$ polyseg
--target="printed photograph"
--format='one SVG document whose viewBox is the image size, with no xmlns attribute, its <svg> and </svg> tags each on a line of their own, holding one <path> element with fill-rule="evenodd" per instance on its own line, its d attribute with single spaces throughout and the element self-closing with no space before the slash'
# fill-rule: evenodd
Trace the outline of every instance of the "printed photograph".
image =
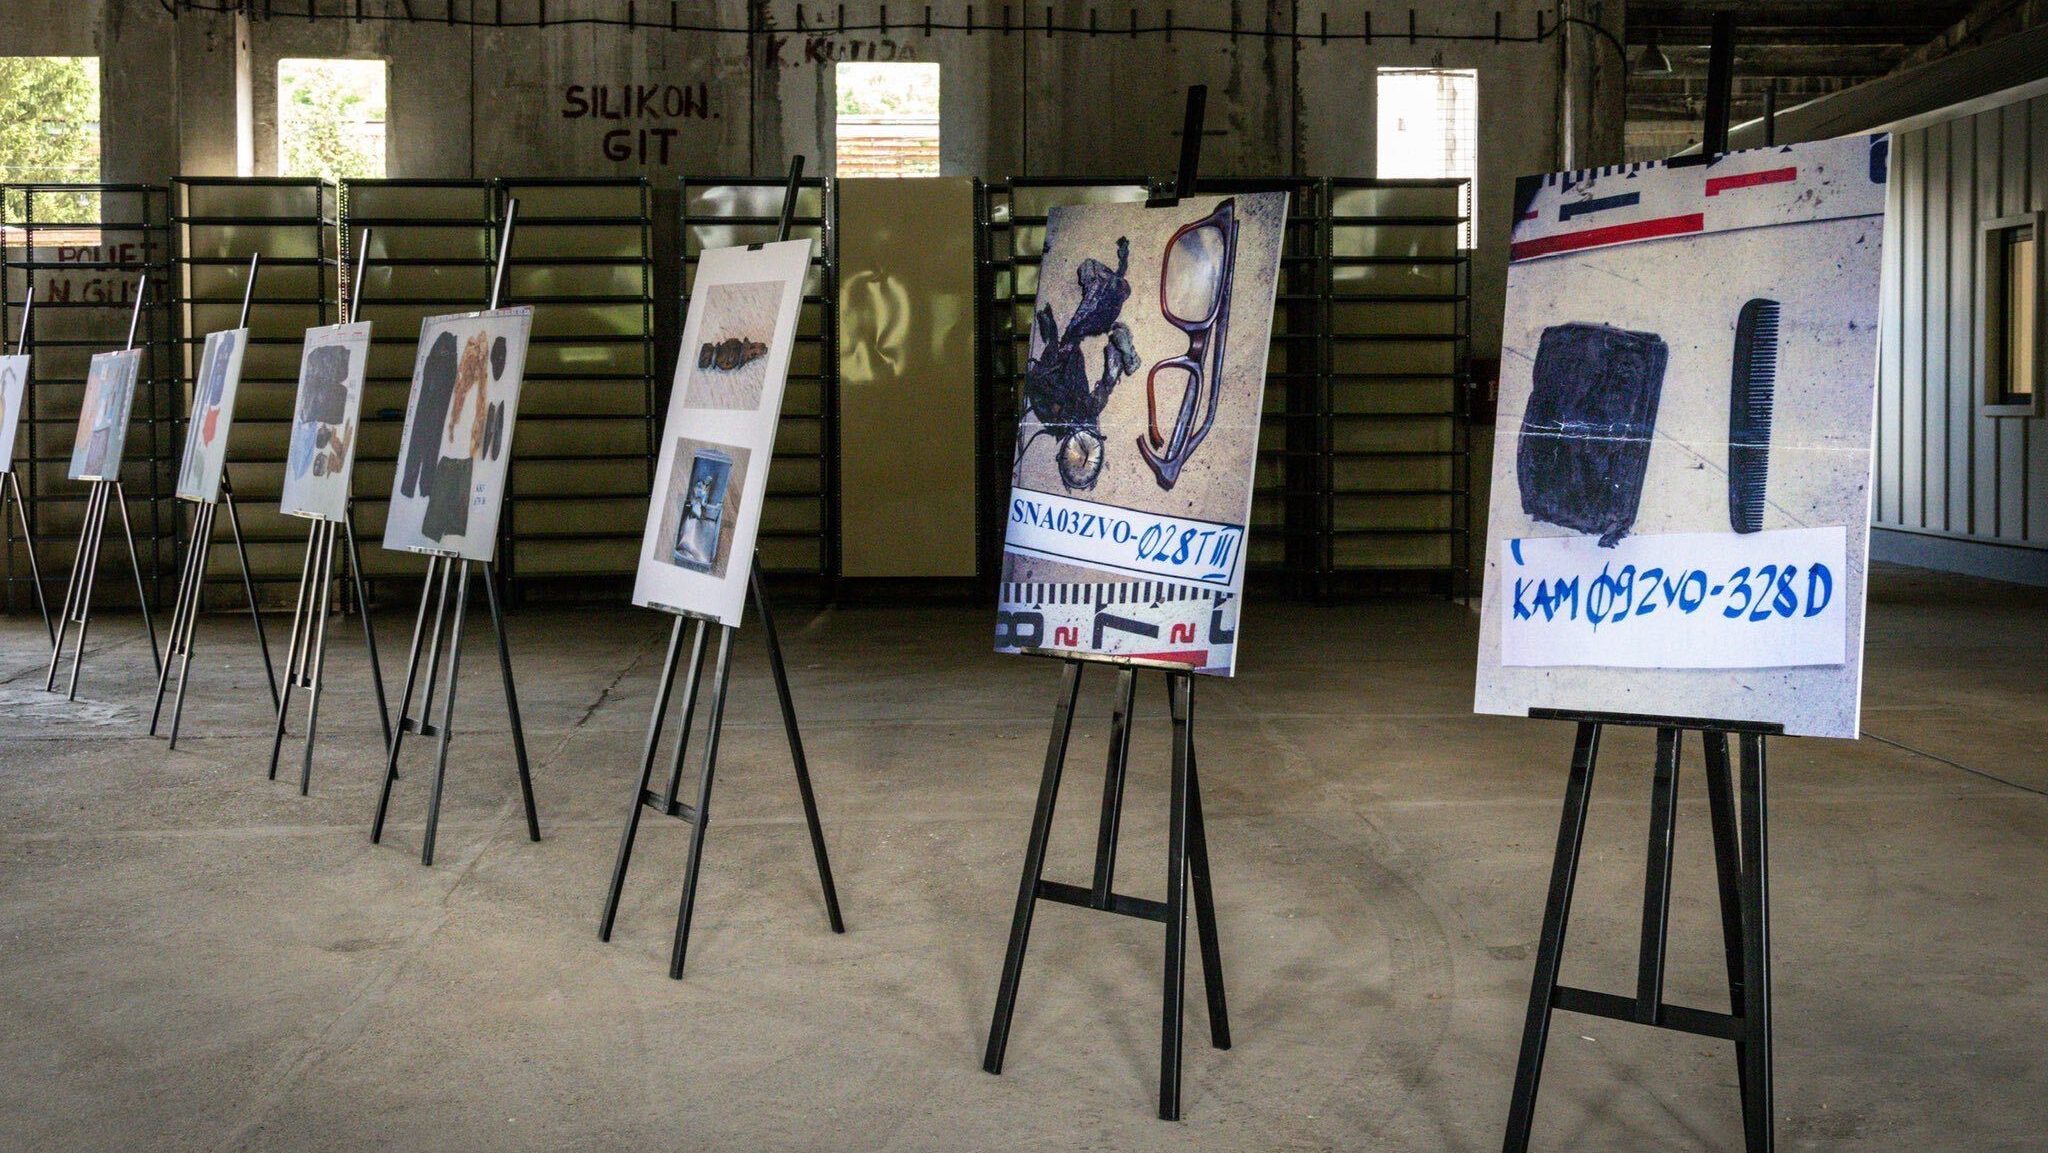
<svg viewBox="0 0 2048 1153">
<path fill-rule="evenodd" d="M 73 480 L 118 480 L 133 398 L 143 353 L 142 349 L 95 354 L 91 359 L 68 476 Z"/>
<path fill-rule="evenodd" d="M 722 579 L 727 573 L 738 519 L 738 498 L 745 485 L 750 454 L 744 447 L 680 438 L 674 444 L 670 485 L 665 495 L 659 538 L 663 545 L 658 558 L 665 563 Z"/>
<path fill-rule="evenodd" d="M 309 328 L 305 337 L 280 509 L 286 514 L 340 522 L 347 514 L 366 361 L 371 341 L 370 323 Z"/>
<path fill-rule="evenodd" d="M 11 471 L 30 365 L 29 355 L 0 356 L 0 475 Z"/>
<path fill-rule="evenodd" d="M 1880 135 L 1734 153 L 1705 168 L 1641 165 L 1524 179 L 1511 248 L 1476 698 L 1477 711 L 1524 715 L 1533 707 L 1771 722 L 1803 735 L 1853 736 L 1857 729 L 1887 143 Z"/>
<path fill-rule="evenodd" d="M 761 406 L 768 367 L 768 355 L 790 284 L 780 281 L 711 284 L 701 289 L 702 308 L 693 349 L 684 351 L 689 367 L 684 397 L 686 407 L 753 411 Z"/>
<path fill-rule="evenodd" d="M 197 375 L 176 494 L 181 499 L 213 503 L 218 497 L 234 403 L 248 335 L 247 329 L 217 331 L 206 336 Z"/>
<path fill-rule="evenodd" d="M 1112 203 L 1052 209 L 1023 375 L 1005 548 L 997 649 L 1054 649 L 1161 661 L 1219 675 L 1231 674 L 1256 452 L 1287 199 L 1283 192 L 1188 198 L 1171 209 Z"/>
<path fill-rule="evenodd" d="M 444 554 L 485 561 L 493 558 L 525 356 L 532 325 L 532 308 L 521 308 L 430 318 L 423 322 L 384 541 L 388 549 Z"/>
</svg>

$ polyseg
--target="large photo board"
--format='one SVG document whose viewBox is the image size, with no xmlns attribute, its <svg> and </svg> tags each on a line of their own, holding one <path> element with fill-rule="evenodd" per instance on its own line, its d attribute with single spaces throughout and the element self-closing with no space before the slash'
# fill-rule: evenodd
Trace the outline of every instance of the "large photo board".
<svg viewBox="0 0 2048 1153">
<path fill-rule="evenodd" d="M 1734 153 L 1705 166 L 1633 165 L 1525 179 L 1519 189 L 1509 271 L 1475 708 L 1519 716 L 1537 708 L 1781 724 L 1791 734 L 1855 737 L 1859 720 L 1887 138 L 1877 135 Z"/>
<path fill-rule="evenodd" d="M 20 414 L 23 406 L 30 367 L 30 357 L 25 354 L 0 356 L 0 475 L 11 471 L 13 454 L 18 434 Z"/>
<path fill-rule="evenodd" d="M 94 354 L 90 362 L 68 476 L 73 480 L 97 481 L 118 480 L 143 349 Z"/>
<path fill-rule="evenodd" d="M 1023 381 L 999 598 L 996 648 L 1004 652 L 1038 651 L 1178 665 L 1212 675 L 1232 675 L 1246 561 L 1246 539 L 1287 196 L 1278 192 L 1187 198 L 1170 209 L 1111 203 L 1054 208 L 1049 215 Z"/>
<path fill-rule="evenodd" d="M 730 248 L 704 250 L 698 264 L 674 379 L 635 584 L 635 604 L 694 614 L 736 627 L 742 617 L 812 243 L 808 239 L 766 244 L 757 250 Z"/>
<path fill-rule="evenodd" d="M 249 333 L 247 328 L 212 332 L 205 338 L 193 395 L 184 451 L 175 494 L 180 499 L 212 503 L 218 499 L 230 427 Z"/>
<path fill-rule="evenodd" d="M 427 318 L 423 322 L 383 543 L 386 549 L 448 555 L 487 562 L 493 559 L 533 313 L 529 306 Z"/>
<path fill-rule="evenodd" d="M 280 507 L 284 514 L 340 522 L 347 516 L 367 358 L 373 333 L 370 322 L 307 329 L 305 336 Z"/>
</svg>

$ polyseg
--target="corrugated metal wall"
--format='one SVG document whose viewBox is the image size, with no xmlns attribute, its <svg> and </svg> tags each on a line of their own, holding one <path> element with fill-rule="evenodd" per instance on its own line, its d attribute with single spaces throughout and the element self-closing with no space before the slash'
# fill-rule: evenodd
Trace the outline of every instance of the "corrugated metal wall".
<svg viewBox="0 0 2048 1153">
<path fill-rule="evenodd" d="M 2048 95 L 1899 133 L 1894 141 L 1886 242 L 1874 523 L 1877 527 L 2048 550 L 2048 428 L 2041 417 L 1994 417 L 1982 415 L 1976 368 L 1978 234 L 1983 222 L 2048 206 Z"/>
</svg>

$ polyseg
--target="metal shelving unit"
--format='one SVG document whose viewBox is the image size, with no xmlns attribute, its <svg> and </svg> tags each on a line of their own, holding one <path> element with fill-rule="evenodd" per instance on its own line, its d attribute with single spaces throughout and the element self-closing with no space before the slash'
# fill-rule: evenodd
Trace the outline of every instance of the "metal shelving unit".
<svg viewBox="0 0 2048 1153">
<path fill-rule="evenodd" d="M 501 533 L 500 573 L 515 595 L 539 581 L 573 582 L 579 596 L 587 593 L 590 578 L 605 578 L 605 588 L 630 582 L 636 567 L 655 463 L 654 314 L 651 194 L 645 179 L 509 179 L 496 182 L 498 218 L 512 197 L 520 202 L 503 292 L 504 305 L 533 305 L 537 311 L 522 390 Z"/>
<path fill-rule="evenodd" d="M 160 185 L 0 185 L 0 226 L 4 226 L 4 275 L 0 275 L 0 318 L 10 350 L 21 323 L 20 309 L 32 283 L 36 297 L 25 344 L 32 359 L 15 460 L 28 505 L 30 531 L 53 610 L 59 604 L 88 495 L 86 486 L 66 479 L 91 354 L 121 348 L 127 337 L 138 278 L 147 274 L 150 284 L 135 342 L 145 353 L 125 449 L 122 477 L 151 600 L 161 605 L 174 590 L 176 520 L 171 498 L 181 441 L 171 274 L 172 235 L 168 190 Z M 27 562 L 11 515 L 1 533 L 6 611 L 36 612 Z M 132 604 L 132 585 L 118 569 L 128 562 L 118 541 L 104 555 L 111 568 L 94 595 L 98 604 Z M 92 217 L 82 222 L 51 220 L 56 205 L 84 202 Z"/>
<path fill-rule="evenodd" d="M 336 186 L 322 180 L 285 178 L 179 178 L 170 187 L 176 240 L 177 380 L 175 437 L 169 448 L 175 474 L 206 334 L 237 325 L 251 254 L 262 254 L 227 455 L 254 580 L 275 585 L 297 582 L 303 557 L 304 523 L 278 513 L 305 328 L 333 323 L 338 316 L 340 198 Z M 209 586 L 225 589 L 233 585 L 238 562 L 231 550 L 217 549 L 210 556 Z M 173 500 L 182 538 L 191 506 Z"/>
<path fill-rule="evenodd" d="M 418 558 L 377 548 L 387 515 L 422 320 L 431 316 L 480 310 L 487 299 L 494 248 L 494 187 L 487 181 L 389 180 L 355 180 L 345 184 L 344 269 L 352 275 L 364 227 L 373 230 L 364 268 L 359 318 L 373 324 L 353 476 L 356 523 L 366 575 L 376 580 L 414 580 L 422 571 Z"/>
<path fill-rule="evenodd" d="M 1471 573 L 1470 442 L 1464 376 L 1470 345 L 1470 254 L 1458 247 L 1460 226 L 1465 222 L 1463 180 L 1328 180 L 1330 349 L 1325 564 L 1329 576 L 1420 574 L 1442 580 L 1451 595 L 1464 591 Z"/>
<path fill-rule="evenodd" d="M 816 240 L 806 283 L 756 551 L 765 572 L 816 577 L 829 585 L 839 574 L 838 401 L 838 279 L 834 185 L 829 177 L 803 180 L 792 225 L 792 238 Z M 684 178 L 681 185 L 681 316 L 686 315 L 697 263 L 704 249 L 774 240 L 786 189 L 784 178 Z M 667 414 L 667 384 L 660 389 L 662 415 Z"/>
</svg>

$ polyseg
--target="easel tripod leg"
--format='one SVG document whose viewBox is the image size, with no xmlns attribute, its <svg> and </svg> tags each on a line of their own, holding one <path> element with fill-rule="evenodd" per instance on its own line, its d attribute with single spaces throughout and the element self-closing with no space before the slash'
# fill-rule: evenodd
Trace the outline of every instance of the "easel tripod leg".
<svg viewBox="0 0 2048 1153">
<path fill-rule="evenodd" d="M 52 642 L 52 654 L 44 691 L 53 691 L 64 644 L 64 638 L 69 634 L 83 573 L 94 510 L 97 506 L 98 488 L 96 485 L 89 496 L 86 514 L 81 525 L 79 538 L 74 550 L 65 596 L 58 619 L 59 628 Z"/>
<path fill-rule="evenodd" d="M 1192 674 L 1168 673 L 1173 700 L 1173 742 L 1168 835 L 1168 869 L 1161 1063 L 1158 1114 L 1162 1120 L 1179 1120 L 1185 963 L 1189 762 L 1192 749 L 1191 734 Z"/>
<path fill-rule="evenodd" d="M 643 753 L 642 768 L 631 793 L 628 816 L 622 835 L 600 923 L 598 937 L 601 942 L 610 940 L 644 804 L 644 799 L 656 763 L 659 740 L 672 694 L 683 637 L 685 617 L 676 616 L 657 687 L 657 693 Z"/>
<path fill-rule="evenodd" d="M 845 933 L 844 926 L 800 731 L 797 721 L 779 637 L 757 564 L 750 572 L 750 584 L 757 612 L 761 619 L 779 704 L 790 749 L 830 925 L 834 933 Z"/>
<path fill-rule="evenodd" d="M 196 620 L 202 594 L 205 570 L 208 563 L 215 517 L 215 506 L 203 506 L 200 518 L 203 533 L 195 533 L 191 551 L 196 553 L 193 578 L 185 604 L 183 620 L 174 619 L 172 630 L 179 670 L 173 703 L 169 746 L 174 749 L 181 726 L 182 710 L 188 681 Z M 166 669 L 170 666 L 167 656 Z"/>
<path fill-rule="evenodd" d="M 1601 726 L 1591 722 L 1579 723 L 1557 844 L 1503 1148 L 1504 1153 L 1525 1153 L 1529 1143 L 1576 874 L 1584 836 Z"/>
<path fill-rule="evenodd" d="M 278 702 L 279 692 L 258 602 L 231 486 L 223 472 L 222 487 L 222 499 L 226 505 L 250 613 L 265 666 L 267 679 L 274 706 Z"/>
<path fill-rule="evenodd" d="M 448 676 L 441 723 L 437 742 L 436 763 L 422 845 L 422 865 L 432 865 L 441 803 L 444 791 L 448 751 L 452 734 L 452 721 L 457 691 L 462 637 L 465 620 L 470 570 L 468 561 L 451 561 L 459 570 L 455 606 L 447 661 Z"/>
<path fill-rule="evenodd" d="M 1097 909 L 1108 909 L 1113 887 L 1122 806 L 1135 706 L 1136 670 L 1127 666 L 1118 670 L 1105 772 L 1091 900 Z M 1172 691 L 1169 684 L 1169 699 L 1171 703 Z"/>
<path fill-rule="evenodd" d="M 1731 1012 L 1741 1014 L 1745 1005 L 1742 861 L 1734 796 L 1734 779 L 1726 731 L 1707 730 L 1702 733 L 1717 883 Z M 1746 1112 L 1749 1095 L 1748 1043 L 1740 1038 L 1735 1042 L 1739 1092 Z"/>
<path fill-rule="evenodd" d="M 73 642 L 73 659 L 66 696 L 75 699 L 79 665 L 89 632 L 90 618 L 90 598 L 104 525 L 105 500 L 110 486 L 100 481 L 90 491 L 85 519 L 74 558 L 74 573 L 58 644 L 53 653 L 51 670 L 46 689 L 53 691 L 65 633 L 73 622 L 79 626 Z"/>
<path fill-rule="evenodd" d="M 199 567 L 199 547 L 200 534 L 206 526 L 206 510 L 202 505 L 194 519 L 194 533 L 183 554 L 167 650 L 170 658 L 159 671 L 148 731 L 151 736 L 156 735 L 163 702 L 169 689 L 171 665 L 181 651 L 185 634 L 185 622 L 195 585 L 195 575 Z"/>
<path fill-rule="evenodd" d="M 1191 878 L 1199 946 L 1201 950 L 1213 1048 L 1230 1049 L 1231 1043 L 1223 969 L 1207 847 L 1204 814 L 1198 780 L 1196 749 L 1192 731 L 1192 691 L 1190 687 L 1187 813 L 1189 874 Z"/>
<path fill-rule="evenodd" d="M 1743 1103 L 1748 1153 L 1772 1153 L 1774 1146 L 1774 1116 L 1770 988 L 1770 967 L 1765 738 L 1759 734 L 1743 734 L 1740 738 L 1741 784 L 1742 887 L 1744 930 L 1744 992 L 1742 1012 L 1747 1039 L 1747 1092 Z"/>
<path fill-rule="evenodd" d="M 541 839 L 521 716 L 512 669 L 505 623 L 496 587 L 495 574 L 490 565 L 484 564 L 482 570 L 496 637 L 505 696 L 516 759 L 517 773 L 530 840 L 537 842 Z M 451 670 L 450 691 L 452 697 L 454 680 Z"/>
<path fill-rule="evenodd" d="M 92 596 L 96 583 L 97 568 L 103 544 L 107 508 L 114 486 L 106 481 L 96 486 L 100 497 L 85 567 L 79 602 L 79 629 L 67 689 L 67 699 L 75 700 L 82 659 L 90 628 Z M 155 637 L 152 625 L 151 636 L 154 666 L 160 674 L 163 666 L 155 651 Z M 141 586 L 139 565 L 137 571 L 138 591 Z"/>
<path fill-rule="evenodd" d="M 435 579 L 443 562 L 439 557 L 431 558 L 423 583 L 421 600 L 409 653 L 406 675 L 402 689 L 398 723 L 388 747 L 386 771 L 371 835 L 372 844 L 380 842 L 393 786 L 397 778 L 397 765 L 408 715 L 416 686 L 422 649 L 426 641 L 425 632 L 428 607 L 435 595 Z M 445 583 L 441 593 L 445 599 Z"/>
<path fill-rule="evenodd" d="M 388 749 L 393 742 L 393 728 L 382 677 L 370 604 L 367 598 L 361 561 L 353 528 L 353 513 L 351 503 L 345 510 L 343 526 L 347 541 L 349 566 L 355 592 L 357 609 L 361 617 L 370 664 L 374 691 L 378 706 L 385 745 Z"/>
<path fill-rule="evenodd" d="M 155 628 L 131 524 L 125 501 L 125 492 L 120 483 L 116 480 L 112 485 L 112 498 L 118 505 L 133 572 L 135 577 L 139 605 L 150 640 L 153 662 L 160 670 L 162 662 L 159 650 L 157 633 Z"/>
<path fill-rule="evenodd" d="M 49 610 L 34 543 L 26 511 L 27 506 L 16 474 L 10 470 L 4 478 L 12 492 L 15 508 L 21 527 L 23 544 L 28 557 L 32 580 L 38 605 L 52 644 L 56 644 L 56 629 Z"/>
<path fill-rule="evenodd" d="M 1028 940 L 1077 699 L 1081 681 L 1082 663 L 1068 660 L 1065 668 L 1021 878 L 1015 912 L 984 1060 L 983 1069 L 992 1074 L 1001 1074 L 1020 976 Z"/>
<path fill-rule="evenodd" d="M 732 628 L 721 628 L 696 806 L 691 826 L 691 836 L 671 961 L 670 978 L 680 979 L 684 970 L 687 946 L 706 836 L 710 819 L 709 808 L 714 779 L 730 670 Z"/>
<path fill-rule="evenodd" d="M 321 529 L 320 523 L 316 521 L 308 536 L 307 547 L 296 597 L 287 656 L 287 673 L 277 709 L 272 748 L 268 769 L 268 779 L 275 781 L 287 724 L 288 712 L 292 690 L 303 676 L 305 649 L 303 638 L 314 567 L 314 559 L 318 551 Z"/>
<path fill-rule="evenodd" d="M 313 645 L 306 659 L 308 677 L 308 702 L 305 739 L 302 752 L 301 795 L 308 795 L 323 686 L 326 630 L 331 614 L 336 535 L 333 524 L 323 522 L 318 529 L 320 536 L 320 556 L 317 562 L 317 589 L 314 618 L 307 624 Z"/>
</svg>

